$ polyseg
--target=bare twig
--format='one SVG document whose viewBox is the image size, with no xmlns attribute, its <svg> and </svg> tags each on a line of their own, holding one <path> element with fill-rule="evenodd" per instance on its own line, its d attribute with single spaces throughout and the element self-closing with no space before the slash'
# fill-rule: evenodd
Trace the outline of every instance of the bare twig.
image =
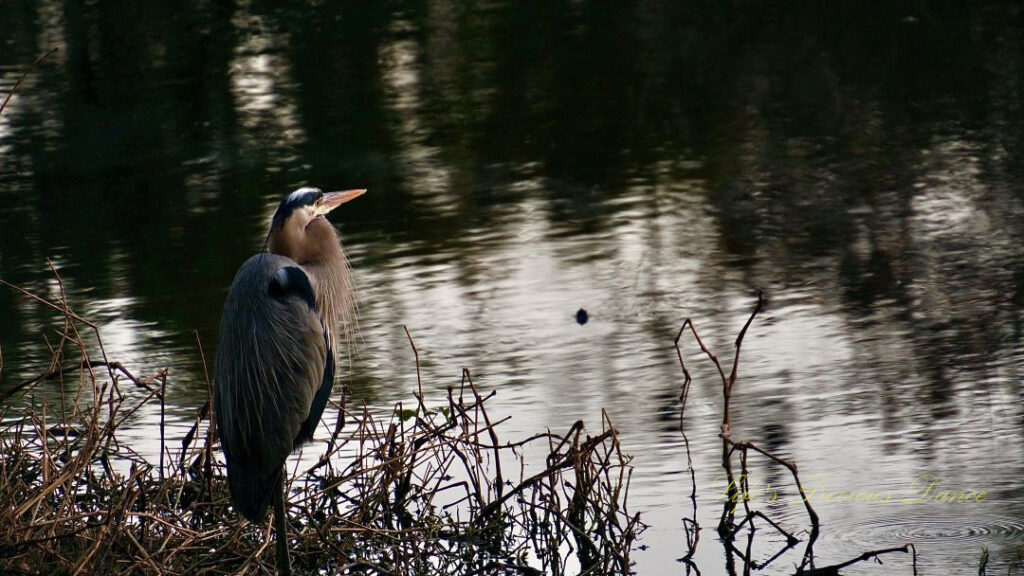
<svg viewBox="0 0 1024 576">
<path fill-rule="evenodd" d="M 748 524 L 752 527 L 753 517 L 760 517 L 787 537 L 788 547 L 792 547 L 797 540 L 794 536 L 762 512 L 751 509 L 749 499 L 748 451 L 752 450 L 787 468 L 793 476 L 794 482 L 800 494 L 811 525 L 808 548 L 808 554 L 819 533 L 819 518 L 803 489 L 796 464 L 781 458 L 761 448 L 752 442 L 739 442 L 732 439 L 730 406 L 733 392 L 738 376 L 740 353 L 745 336 L 754 319 L 764 308 L 764 294 L 759 290 L 757 303 L 736 338 L 732 369 L 727 377 L 719 360 L 701 339 L 691 319 L 685 319 L 674 341 L 678 359 L 684 378 L 683 388 L 681 394 L 680 425 L 688 451 L 689 443 L 684 431 L 686 402 L 692 378 L 685 365 L 679 343 L 683 334 L 689 329 L 701 350 L 715 365 L 722 382 L 723 406 L 720 437 L 722 441 L 722 463 L 728 484 L 718 528 L 718 532 L 729 547 L 742 557 L 747 565 L 751 564 L 749 555 L 745 557 L 732 543 L 732 539 L 741 527 Z M 740 454 L 741 474 L 738 482 L 733 473 L 732 456 L 737 450 Z M 736 503 L 741 500 L 743 504 L 745 515 L 742 521 L 735 523 Z M 695 482 L 691 467 L 691 482 L 694 486 L 691 498 L 694 499 L 694 525 L 696 517 Z M 695 543 L 688 540 L 692 552 L 682 559 L 687 560 L 692 556 Z"/>
<path fill-rule="evenodd" d="M 21 85 L 29 73 L 44 60 L 53 53 L 56 52 L 57 48 L 52 48 L 35 59 L 19 78 L 0 106 L 0 113 L 2 113 L 11 98 Z"/>
<path fill-rule="evenodd" d="M 796 575 L 803 576 L 838 576 L 841 569 L 851 565 L 878 557 L 882 555 L 896 552 L 909 553 L 913 551 L 915 565 L 914 572 L 916 575 L 916 549 L 909 543 L 902 546 L 865 552 L 856 557 L 841 563 L 820 568 L 805 570 L 798 570 Z"/>
</svg>

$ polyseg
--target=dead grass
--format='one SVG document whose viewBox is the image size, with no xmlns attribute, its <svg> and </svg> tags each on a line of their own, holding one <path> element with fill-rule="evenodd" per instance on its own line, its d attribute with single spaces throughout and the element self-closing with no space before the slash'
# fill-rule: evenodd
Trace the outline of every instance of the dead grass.
<svg viewBox="0 0 1024 576">
<path fill-rule="evenodd" d="M 400 405 L 387 416 L 336 405 L 326 415 L 333 429 L 324 454 L 311 465 L 290 460 L 288 521 L 293 568 L 297 573 L 434 574 L 628 574 L 631 548 L 645 525 L 627 507 L 631 469 L 607 414 L 602 414 L 599 431 L 591 437 L 579 421 L 563 432 L 544 432 L 516 442 L 503 441 L 485 406 L 494 393 L 482 394 L 466 369 L 461 380 L 438 405 L 427 406 L 420 386 L 410 406 Z M 166 437 L 163 415 L 168 372 L 159 368 L 140 378 L 106 356 L 98 329 L 59 300 L 51 302 L 23 290 L 23 294 L 53 308 L 63 327 L 47 340 L 52 360 L 39 376 L 0 393 L 0 406 L 5 406 L 0 435 L 0 572 L 32 574 L 273 574 L 275 558 L 269 522 L 256 526 L 238 518 L 230 504 L 222 458 L 210 420 L 210 402 L 197 410 L 193 427 L 182 437 Z M 125 424 L 140 408 L 160 402 L 160 457 L 146 459 L 123 439 Z M 525 452 L 547 454 L 543 465 L 527 466 Z M 47 387 L 46 401 L 29 401 L 40 387 Z"/>
</svg>

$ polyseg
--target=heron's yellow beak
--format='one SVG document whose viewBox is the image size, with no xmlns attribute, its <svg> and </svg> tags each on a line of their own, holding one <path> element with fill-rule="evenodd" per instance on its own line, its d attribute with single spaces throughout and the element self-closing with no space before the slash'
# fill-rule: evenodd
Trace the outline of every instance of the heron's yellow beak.
<svg viewBox="0 0 1024 576">
<path fill-rule="evenodd" d="M 341 205 L 366 193 L 367 189 L 357 189 L 352 190 L 323 193 L 324 195 L 316 205 L 316 211 L 317 215 L 324 215 Z"/>
</svg>

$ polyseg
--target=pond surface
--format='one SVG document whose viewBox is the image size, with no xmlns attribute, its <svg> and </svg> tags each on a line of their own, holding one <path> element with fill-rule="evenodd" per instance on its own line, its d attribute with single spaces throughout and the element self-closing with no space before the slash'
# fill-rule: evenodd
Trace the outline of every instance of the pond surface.
<svg viewBox="0 0 1024 576">
<path fill-rule="evenodd" d="M 679 422 L 681 373 L 672 341 L 687 316 L 723 361 L 731 361 L 733 341 L 763 289 L 767 304 L 746 335 L 732 410 L 733 438 L 753 441 L 797 462 L 823 525 L 815 550 L 818 566 L 845 561 L 868 550 L 916 544 L 921 574 L 976 573 L 983 547 L 1000 574 L 1024 548 L 1024 53 L 1019 2 L 879 3 L 858 7 L 732 3 L 419 2 L 288 5 L 261 1 L 161 3 L 12 1 L 0 5 L 0 91 L 6 95 L 37 56 L 58 49 L 30 73 L 0 115 L 0 278 L 47 296 L 60 294 L 46 258 L 59 270 L 73 307 L 100 326 L 108 353 L 140 373 L 170 367 L 173 418 L 184 428 L 206 396 L 195 331 L 212 362 L 223 298 L 238 265 L 261 247 L 272 210 L 283 194 L 306 183 L 332 189 L 367 187 L 371 192 L 334 214 L 361 287 L 360 337 L 347 375 L 351 398 L 385 414 L 415 391 L 415 363 L 402 326 L 408 326 L 421 352 L 427 394 L 440 398 L 468 367 L 481 389 L 497 391 L 491 414 L 513 417 L 499 430 L 511 441 L 546 428 L 564 431 L 579 417 L 598 430 L 602 409 L 607 410 L 635 467 L 629 502 L 650 526 L 634 556 L 638 574 L 682 574 L 690 480 Z M 720 380 L 691 337 L 683 338 L 684 358 L 695 379 L 686 411 L 703 533 L 694 559 L 703 575 L 736 572 L 714 530 L 721 510 Z M 1 391 L 46 370 L 57 317 L 6 287 L 0 291 Z M 784 467 L 751 457 L 753 502 L 804 540 L 808 523 Z M 843 574 L 911 574 L 910 558 L 898 553 L 845 569 Z M 803 551 L 799 545 L 756 573 L 791 574 Z M 154 441 L 154 413 L 141 413 L 130 433 L 141 444 Z M 756 561 L 768 560 L 784 541 L 765 532 L 753 550 Z M 937 492 L 975 493 L 973 502 L 936 502 Z M 847 502 L 840 491 L 888 501 Z"/>
</svg>

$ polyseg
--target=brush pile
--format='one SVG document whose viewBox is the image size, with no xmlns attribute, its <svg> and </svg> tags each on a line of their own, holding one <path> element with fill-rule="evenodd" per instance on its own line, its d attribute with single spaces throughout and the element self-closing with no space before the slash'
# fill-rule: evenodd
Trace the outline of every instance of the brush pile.
<svg viewBox="0 0 1024 576">
<path fill-rule="evenodd" d="M 588 436 L 581 421 L 562 433 L 546 432 L 518 442 L 503 442 L 485 407 L 489 397 L 478 390 L 467 370 L 436 406 L 427 406 L 420 386 L 413 406 L 382 415 L 336 405 L 324 415 L 334 426 L 320 459 L 293 459 L 289 475 L 288 523 L 293 569 L 300 574 L 625 574 L 630 572 L 630 551 L 644 526 L 626 507 L 631 470 L 606 413 L 596 436 Z M 273 536 L 268 521 L 258 526 L 240 519 L 231 506 L 209 403 L 198 409 L 193 425 L 182 438 L 167 438 L 163 417 L 167 370 L 141 378 L 106 357 L 98 329 L 72 311 L 63 300 L 52 302 L 24 293 L 55 310 L 63 325 L 51 347 L 52 363 L 43 374 L 0 393 L 0 572 L 16 574 L 262 574 L 274 572 Z M 160 402 L 160 458 L 143 456 L 123 439 L 125 426 L 140 409 Z M 324 449 L 320 442 L 305 450 Z"/>
</svg>

